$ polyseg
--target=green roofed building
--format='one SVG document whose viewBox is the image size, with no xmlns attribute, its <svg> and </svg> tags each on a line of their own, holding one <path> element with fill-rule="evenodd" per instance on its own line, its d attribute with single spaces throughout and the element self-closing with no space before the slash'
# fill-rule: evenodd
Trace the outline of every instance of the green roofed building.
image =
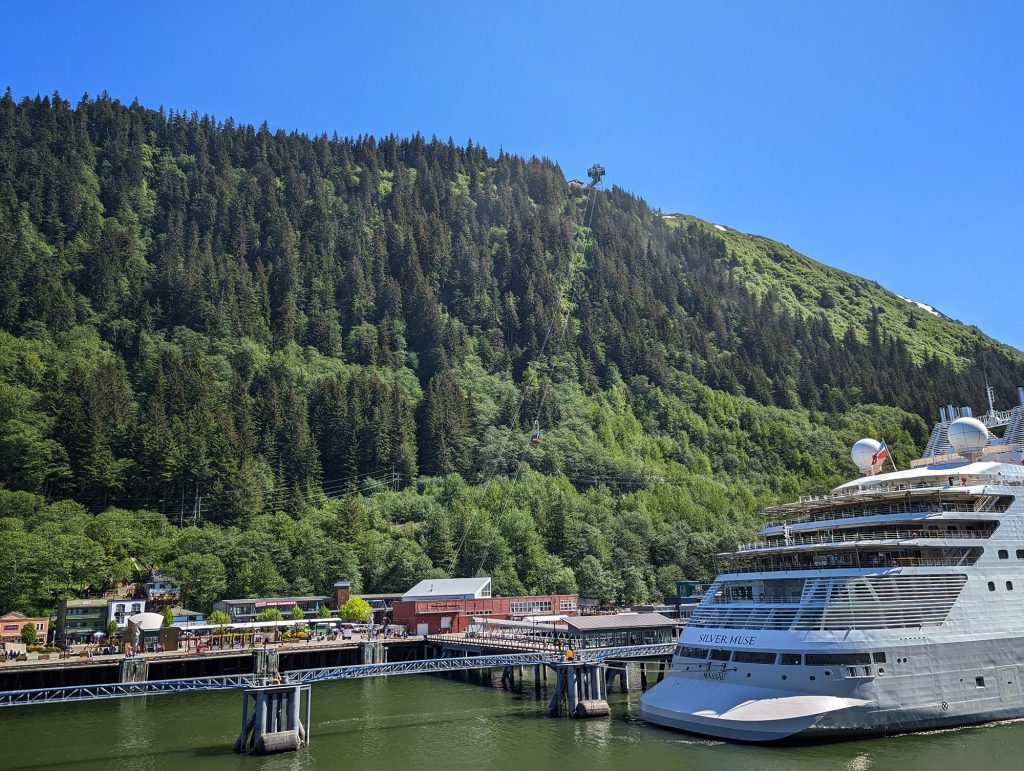
<svg viewBox="0 0 1024 771">
<path fill-rule="evenodd" d="M 108 622 L 108 599 L 74 599 L 62 601 L 58 608 L 55 638 L 59 640 L 64 639 L 71 641 L 88 641 L 97 633 L 105 633 Z"/>
</svg>

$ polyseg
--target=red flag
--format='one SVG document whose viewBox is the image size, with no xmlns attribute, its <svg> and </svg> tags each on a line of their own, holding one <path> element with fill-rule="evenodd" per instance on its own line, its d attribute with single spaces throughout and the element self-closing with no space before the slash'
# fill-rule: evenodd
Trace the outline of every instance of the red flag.
<svg viewBox="0 0 1024 771">
<path fill-rule="evenodd" d="M 877 452 L 872 456 L 871 463 L 872 466 L 880 465 L 882 463 L 889 457 L 889 453 L 884 441 L 883 439 Z"/>
</svg>

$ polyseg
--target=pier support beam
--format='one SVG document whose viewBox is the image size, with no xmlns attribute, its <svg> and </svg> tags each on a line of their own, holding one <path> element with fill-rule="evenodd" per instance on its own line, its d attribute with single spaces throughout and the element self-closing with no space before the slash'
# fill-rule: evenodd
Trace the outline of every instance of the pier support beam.
<svg viewBox="0 0 1024 771">
<path fill-rule="evenodd" d="M 133 683 L 146 682 L 148 678 L 149 662 L 145 658 L 139 657 L 122 659 L 119 669 L 119 682 L 126 683 Z"/>
<path fill-rule="evenodd" d="M 359 643 L 360 659 L 360 664 L 374 664 L 386 662 L 386 650 L 382 642 L 372 640 Z"/>
<path fill-rule="evenodd" d="M 253 650 L 253 674 L 273 680 L 279 678 L 279 653 L 276 649 L 266 648 Z"/>
<path fill-rule="evenodd" d="M 610 715 L 610 709 L 607 702 L 607 689 L 604 665 L 566 662 L 552 665 L 556 672 L 556 686 L 546 713 L 551 716 L 566 715 L 575 718 L 584 718 Z"/>
<path fill-rule="evenodd" d="M 284 684 L 246 689 L 243 694 L 242 721 L 241 731 L 234 745 L 234 751 L 262 754 L 296 750 L 308 744 L 311 709 L 311 686 Z M 305 696 L 305 711 L 300 705 Z"/>
</svg>

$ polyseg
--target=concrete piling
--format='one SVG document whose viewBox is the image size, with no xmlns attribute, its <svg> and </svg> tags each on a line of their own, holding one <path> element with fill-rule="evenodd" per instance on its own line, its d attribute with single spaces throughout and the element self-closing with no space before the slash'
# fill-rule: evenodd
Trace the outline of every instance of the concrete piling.
<svg viewBox="0 0 1024 771">
<path fill-rule="evenodd" d="M 242 727 L 234 746 L 235 752 L 248 752 L 256 754 L 265 754 L 296 750 L 308 744 L 310 713 L 310 685 L 282 684 L 246 689 L 243 694 Z M 306 701 L 305 722 L 301 706 L 303 695 Z M 250 712 L 250 701 L 254 704 Z"/>
</svg>

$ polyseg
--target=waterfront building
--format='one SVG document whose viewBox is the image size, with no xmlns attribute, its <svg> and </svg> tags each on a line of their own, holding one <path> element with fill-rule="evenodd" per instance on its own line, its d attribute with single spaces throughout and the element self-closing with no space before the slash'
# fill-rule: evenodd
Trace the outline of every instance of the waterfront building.
<svg viewBox="0 0 1024 771">
<path fill-rule="evenodd" d="M 133 646 L 137 651 L 154 650 L 160 642 L 161 630 L 164 624 L 164 618 L 162 614 L 149 612 L 142 612 L 130 616 L 125 620 L 126 626 L 124 637 L 125 643 Z M 178 630 L 174 630 L 176 639 Z"/>
<path fill-rule="evenodd" d="M 526 642 L 575 649 L 675 643 L 678 627 L 676 621 L 659 613 L 621 613 L 613 614 L 540 618 L 532 620 L 514 620 L 476 617 L 469 629 L 470 637 L 499 643 L 504 642 L 517 643 Z"/>
<path fill-rule="evenodd" d="M 96 633 L 104 633 L 108 622 L 109 600 L 102 598 L 95 599 L 74 599 L 62 601 L 58 607 L 55 639 L 77 641 L 86 641 L 92 638 Z"/>
<path fill-rule="evenodd" d="M 36 630 L 36 642 L 46 643 L 49 624 L 49 618 L 35 617 L 28 617 L 16 611 L 0 616 L 0 643 L 15 642 L 21 643 L 22 639 L 22 631 L 25 626 L 33 626 Z"/>
<path fill-rule="evenodd" d="M 302 610 L 306 618 L 314 618 L 322 606 L 330 607 L 332 598 L 324 596 L 299 597 L 252 598 L 220 600 L 214 603 L 213 609 L 226 613 L 235 621 L 253 621 L 261 613 L 268 609 L 277 609 L 287 617 L 296 606 Z"/>
<path fill-rule="evenodd" d="M 374 623 L 383 624 L 388 624 L 393 622 L 393 608 L 394 604 L 402 599 L 402 593 L 377 593 L 375 594 L 361 594 L 358 596 L 370 605 L 372 616 Z"/>
<path fill-rule="evenodd" d="M 659 613 L 620 613 L 622 614 L 599 615 L 566 618 L 565 623 L 571 638 L 577 640 L 580 647 L 606 647 L 662 644 L 675 642 L 677 633 L 677 623 L 672 619 Z"/>
<path fill-rule="evenodd" d="M 128 617 L 135 614 L 145 612 L 146 608 L 146 602 L 141 599 L 134 599 L 115 598 L 104 600 L 108 603 L 107 618 L 103 629 L 112 621 L 116 623 L 120 629 L 124 629 L 126 625 Z"/>
<path fill-rule="evenodd" d="M 548 595 L 517 597 L 493 597 L 490 577 L 459 579 L 430 579 L 422 581 L 407 592 L 392 607 L 393 623 L 406 626 L 409 632 L 420 635 L 448 632 L 465 632 L 473 622 L 474 617 L 487 617 L 513 620 L 533 616 L 555 615 L 577 616 L 579 601 L 578 595 Z"/>
<path fill-rule="evenodd" d="M 199 612 L 188 610 L 175 605 L 170 608 L 174 618 L 174 625 L 183 628 L 187 628 L 193 625 L 201 625 L 205 623 L 205 615 Z"/>
</svg>

